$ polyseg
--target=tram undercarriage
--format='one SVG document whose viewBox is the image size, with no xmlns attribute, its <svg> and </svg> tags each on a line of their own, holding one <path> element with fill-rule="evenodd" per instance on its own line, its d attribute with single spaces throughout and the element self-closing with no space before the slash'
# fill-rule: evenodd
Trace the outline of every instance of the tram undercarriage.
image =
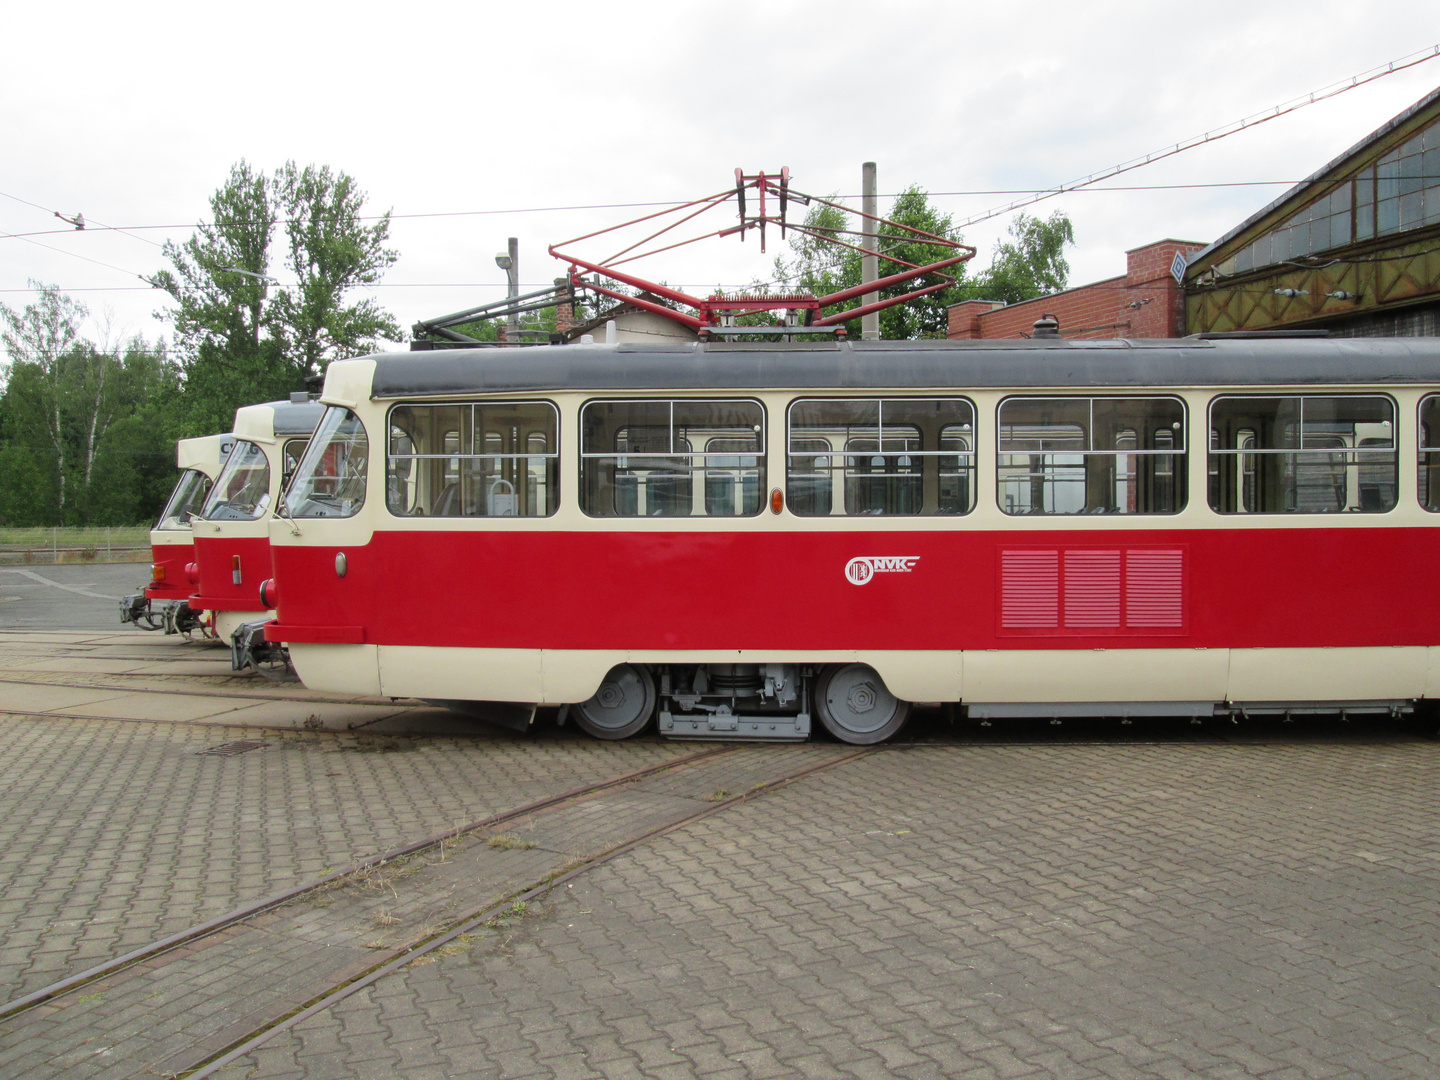
<svg viewBox="0 0 1440 1080">
<path fill-rule="evenodd" d="M 845 742 L 861 744 L 878 743 L 898 731 L 907 717 L 910 704 L 893 696 L 873 668 L 859 663 L 824 665 L 726 664 L 620 665 L 610 671 L 593 697 L 566 710 L 583 730 L 599 738 L 620 739 L 639 732 L 658 712 L 658 732 L 669 738 L 804 741 L 811 733 L 812 712 L 833 735 Z"/>
</svg>

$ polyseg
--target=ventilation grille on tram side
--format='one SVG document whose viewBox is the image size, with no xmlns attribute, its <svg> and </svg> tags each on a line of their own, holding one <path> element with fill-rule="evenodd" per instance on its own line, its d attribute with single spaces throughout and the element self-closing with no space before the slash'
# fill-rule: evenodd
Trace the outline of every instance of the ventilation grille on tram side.
<svg viewBox="0 0 1440 1080">
<path fill-rule="evenodd" d="M 1109 634 L 1142 635 L 1183 633 L 1185 628 L 1184 579 L 1184 548 L 1003 548 L 1000 553 L 1000 633 L 1011 634 L 1092 636 Z"/>
</svg>

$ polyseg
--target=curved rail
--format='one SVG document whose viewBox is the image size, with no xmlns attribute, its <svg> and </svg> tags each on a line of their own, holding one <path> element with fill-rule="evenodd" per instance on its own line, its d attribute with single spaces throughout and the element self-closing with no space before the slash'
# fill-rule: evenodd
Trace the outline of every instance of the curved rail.
<svg viewBox="0 0 1440 1080">
<path fill-rule="evenodd" d="M 464 935 L 473 931 L 519 904 L 540 898 L 559 886 L 648 842 L 748 800 L 808 776 L 888 749 L 884 746 L 872 746 L 816 764 L 759 785 L 743 793 L 704 807 L 681 819 L 655 827 L 594 856 L 574 868 L 548 878 L 495 904 L 450 923 L 427 938 L 401 950 L 361 973 L 306 1002 L 238 1040 L 197 1065 L 174 1073 L 177 1080 L 204 1080 L 303 1021 L 330 1008 L 396 970 Z M 726 748 L 682 760 L 686 763 L 730 750 Z M 654 773 L 664 767 L 654 767 L 645 773 Z"/>
<path fill-rule="evenodd" d="M 233 910 L 228 913 L 99 964 L 21 997 L 0 1005 L 0 1020 L 7 1020 L 137 964 L 192 943 L 350 876 L 435 847 L 464 834 L 488 828 L 582 797 L 715 757 L 736 752 L 740 746 L 711 747 L 694 754 L 538 800 L 397 848 L 312 881 Z"/>
</svg>

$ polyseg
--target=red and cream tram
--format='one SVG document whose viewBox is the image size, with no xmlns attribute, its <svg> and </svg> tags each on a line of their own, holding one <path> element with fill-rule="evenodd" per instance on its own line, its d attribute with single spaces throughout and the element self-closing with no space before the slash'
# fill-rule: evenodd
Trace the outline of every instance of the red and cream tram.
<svg viewBox="0 0 1440 1080">
<path fill-rule="evenodd" d="M 234 440 L 232 435 L 224 434 L 180 440 L 177 444 L 177 466 L 182 473 L 150 537 L 152 549 L 151 580 L 142 593 L 124 597 L 121 601 L 121 623 L 132 622 L 146 630 L 165 629 L 166 633 L 184 633 L 199 626 L 198 615 L 186 605 L 191 589 L 184 568 L 194 560 L 192 519 L 199 510 L 223 466 Z"/>
<path fill-rule="evenodd" d="M 266 608 L 259 600 L 258 585 L 272 573 L 267 523 L 325 408 L 304 393 L 295 393 L 287 400 L 242 407 L 235 413 L 234 446 L 193 525 L 195 557 L 186 572 L 195 590 L 188 603 L 193 610 L 209 612 L 208 626 L 220 640 L 229 640 L 241 623 L 265 616 Z"/>
<path fill-rule="evenodd" d="M 1440 690 L 1440 343 L 1431 339 L 1196 339 L 1168 340 L 574 346 L 380 355 L 332 364 L 322 400 L 328 407 L 271 532 L 276 619 L 265 636 L 288 643 L 298 675 L 315 689 L 503 704 L 523 715 L 552 704 L 598 737 L 624 738 L 657 719 L 668 737 L 800 739 L 814 718 L 845 742 L 876 743 L 900 729 L 911 703 L 961 703 L 971 716 L 1208 715 L 1237 711 L 1404 711 Z"/>
</svg>

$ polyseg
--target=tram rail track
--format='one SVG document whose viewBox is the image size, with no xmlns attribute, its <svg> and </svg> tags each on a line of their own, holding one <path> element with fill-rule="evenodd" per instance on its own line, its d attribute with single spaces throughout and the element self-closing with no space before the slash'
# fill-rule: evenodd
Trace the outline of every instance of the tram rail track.
<svg viewBox="0 0 1440 1080">
<path fill-rule="evenodd" d="M 548 877 L 530 887 L 455 920 L 429 936 L 380 961 L 367 970 L 337 984 L 196 1064 L 171 1074 L 178 1080 L 205 1080 L 304 1021 L 331 1008 L 388 975 L 470 933 L 519 905 L 540 899 L 578 877 L 656 839 L 755 798 L 815 774 L 890 749 L 885 746 L 865 746 L 761 783 L 749 790 L 711 803 L 688 815 L 647 830 L 584 860 L 578 865 Z M 739 747 L 722 747 L 710 753 L 646 770 L 651 774 L 703 758 L 718 756 Z"/>
<path fill-rule="evenodd" d="M 240 907 L 225 914 L 123 954 L 0 1005 L 0 1023 L 7 1022 L 101 980 L 204 939 L 254 917 L 400 859 L 421 854 L 467 834 L 500 826 L 572 801 L 738 751 L 739 745 L 706 748 L 695 754 L 561 792 L 422 839 L 357 862 L 341 870 Z"/>
</svg>

